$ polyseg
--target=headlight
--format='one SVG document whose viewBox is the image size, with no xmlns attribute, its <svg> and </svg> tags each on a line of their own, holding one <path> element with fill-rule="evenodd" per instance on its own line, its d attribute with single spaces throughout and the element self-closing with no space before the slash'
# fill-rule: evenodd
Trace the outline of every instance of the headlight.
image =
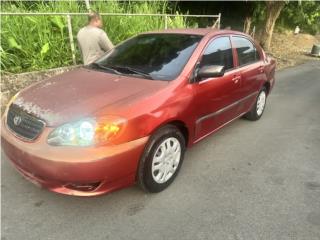
<svg viewBox="0 0 320 240">
<path fill-rule="evenodd" d="M 113 139 L 120 134 L 120 132 L 124 127 L 126 120 L 122 118 L 110 116 L 110 117 L 95 119 L 90 118 L 79 121 L 72 123 L 65 124 L 57 128 L 50 133 L 48 137 L 48 144 L 58 146 L 88 146 L 98 144 L 104 144 L 108 143 Z"/>
</svg>

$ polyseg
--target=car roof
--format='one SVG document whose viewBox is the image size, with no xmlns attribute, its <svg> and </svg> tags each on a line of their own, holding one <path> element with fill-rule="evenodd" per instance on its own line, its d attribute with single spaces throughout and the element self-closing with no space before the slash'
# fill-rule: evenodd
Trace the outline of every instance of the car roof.
<svg viewBox="0 0 320 240">
<path fill-rule="evenodd" d="M 155 31 L 147 32 L 145 33 L 149 34 L 163 34 L 167 33 L 174 34 L 179 34 L 198 35 L 203 35 L 201 36 L 210 35 L 231 34 L 238 34 L 245 35 L 244 33 L 236 31 L 228 30 L 223 30 L 208 28 L 187 28 L 183 29 L 169 29 Z"/>
</svg>

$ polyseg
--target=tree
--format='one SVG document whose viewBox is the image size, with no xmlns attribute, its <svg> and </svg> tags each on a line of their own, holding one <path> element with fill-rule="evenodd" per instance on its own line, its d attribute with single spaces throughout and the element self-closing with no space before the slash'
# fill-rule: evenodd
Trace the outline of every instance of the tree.
<svg viewBox="0 0 320 240">
<path fill-rule="evenodd" d="M 292 2 L 290 1 L 281 12 L 281 13 L 277 21 L 277 25 L 279 25 L 284 28 L 293 29 L 297 26 L 301 27 L 302 32 L 305 32 L 316 35 L 314 34 L 320 33 L 320 2 L 314 1 L 310 1 Z"/>
<path fill-rule="evenodd" d="M 246 1 L 245 4 L 246 12 L 245 10 L 245 15 L 244 28 L 243 32 L 247 34 L 250 34 L 250 30 L 252 22 L 252 20 L 255 8 L 255 3 L 257 2 L 250 1 Z"/>
<path fill-rule="evenodd" d="M 281 11 L 285 5 L 286 1 L 267 1 L 265 2 L 266 6 L 266 17 L 265 26 L 263 30 L 261 38 L 260 43 L 265 50 L 269 52 L 270 48 L 272 37 L 273 32 L 276 21 L 277 20 L 279 16 Z"/>
</svg>

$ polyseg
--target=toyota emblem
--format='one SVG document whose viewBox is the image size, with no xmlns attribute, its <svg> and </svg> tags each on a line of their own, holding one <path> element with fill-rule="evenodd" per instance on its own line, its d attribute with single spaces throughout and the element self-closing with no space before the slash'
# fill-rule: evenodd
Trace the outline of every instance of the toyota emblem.
<svg viewBox="0 0 320 240">
<path fill-rule="evenodd" d="M 17 115 L 13 118 L 13 122 L 15 126 L 16 124 L 16 126 L 20 125 L 20 124 L 22 120 L 21 116 Z"/>
</svg>

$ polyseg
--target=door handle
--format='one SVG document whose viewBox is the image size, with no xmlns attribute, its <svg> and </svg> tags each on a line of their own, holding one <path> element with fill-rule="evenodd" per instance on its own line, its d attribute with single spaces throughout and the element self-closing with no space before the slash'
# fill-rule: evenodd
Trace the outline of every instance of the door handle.
<svg viewBox="0 0 320 240">
<path fill-rule="evenodd" d="M 232 78 L 232 81 L 236 84 L 240 81 L 241 77 L 242 76 L 236 76 Z"/>
<path fill-rule="evenodd" d="M 262 73 L 264 72 L 264 66 L 260 66 L 258 69 L 259 72 Z"/>
</svg>

